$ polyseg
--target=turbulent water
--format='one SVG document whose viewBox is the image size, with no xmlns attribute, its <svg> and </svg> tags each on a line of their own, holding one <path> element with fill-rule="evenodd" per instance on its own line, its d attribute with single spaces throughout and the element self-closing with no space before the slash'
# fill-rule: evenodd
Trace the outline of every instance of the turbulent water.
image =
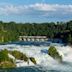
<svg viewBox="0 0 72 72">
<path fill-rule="evenodd" d="M 34 65 L 30 63 L 29 66 L 27 63 L 26 65 L 21 67 L 21 66 L 17 68 L 13 69 L 0 69 L 0 72 L 72 72 L 72 48 L 71 47 L 66 45 L 66 46 L 63 44 L 48 42 L 15 42 L 17 43 L 13 43 L 4 45 L 0 45 L 0 49 L 16 50 L 23 52 L 25 54 L 30 57 L 34 57 L 36 59 L 37 65 Z M 59 52 L 62 56 L 63 58 L 63 63 L 59 63 L 47 54 L 48 52 L 48 48 L 51 46 L 55 46 Z"/>
</svg>

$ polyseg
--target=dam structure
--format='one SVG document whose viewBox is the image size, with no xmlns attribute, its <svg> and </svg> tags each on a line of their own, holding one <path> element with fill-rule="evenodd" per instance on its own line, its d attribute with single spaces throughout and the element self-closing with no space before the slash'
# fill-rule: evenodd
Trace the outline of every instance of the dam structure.
<svg viewBox="0 0 72 72">
<path fill-rule="evenodd" d="M 19 41 L 39 41 L 40 42 L 47 41 L 49 39 L 45 36 L 19 36 Z"/>
</svg>

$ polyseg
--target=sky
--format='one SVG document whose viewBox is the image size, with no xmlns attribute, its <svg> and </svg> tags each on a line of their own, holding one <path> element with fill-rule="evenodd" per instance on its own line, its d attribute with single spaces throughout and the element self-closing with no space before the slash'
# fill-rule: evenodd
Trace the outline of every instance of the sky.
<svg viewBox="0 0 72 72">
<path fill-rule="evenodd" d="M 29 22 L 34 23 L 34 22 L 38 23 L 47 22 L 52 22 L 63 21 L 63 22 L 67 21 L 72 20 L 72 0 L 0 0 L 0 21 L 8 22 L 12 21 L 19 22 L 25 22 L 23 23 Z"/>
</svg>

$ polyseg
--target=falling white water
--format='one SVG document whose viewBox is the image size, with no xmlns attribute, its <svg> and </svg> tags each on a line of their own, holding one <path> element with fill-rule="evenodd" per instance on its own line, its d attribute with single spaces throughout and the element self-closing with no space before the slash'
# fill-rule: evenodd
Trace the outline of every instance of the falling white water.
<svg viewBox="0 0 72 72">
<path fill-rule="evenodd" d="M 55 46 L 61 55 L 62 55 L 63 59 L 63 63 L 62 64 L 58 63 L 58 62 L 48 55 L 48 50 L 50 46 L 37 46 L 31 45 L 33 46 L 26 45 L 28 46 L 24 45 L 26 46 L 22 45 L 18 45 L 12 44 L 11 45 L 9 44 L 7 45 L 0 45 L 0 49 L 16 50 L 17 50 L 25 54 L 29 57 L 34 57 L 36 59 L 37 65 L 32 64 L 34 63 L 29 62 L 29 64 L 27 63 L 21 63 L 21 66 L 36 66 L 37 67 L 38 66 L 43 68 L 44 71 L 44 69 L 47 70 L 58 70 L 63 71 L 72 72 L 72 48 L 69 46 L 65 46 L 57 44 L 57 46 L 55 43 Z"/>
</svg>

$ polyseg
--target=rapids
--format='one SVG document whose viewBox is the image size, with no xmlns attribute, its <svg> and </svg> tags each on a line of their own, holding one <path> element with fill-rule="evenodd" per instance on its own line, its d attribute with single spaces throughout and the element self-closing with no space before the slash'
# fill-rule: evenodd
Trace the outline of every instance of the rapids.
<svg viewBox="0 0 72 72">
<path fill-rule="evenodd" d="M 27 64 L 19 66 L 18 65 L 18 70 L 19 68 L 23 69 L 21 68 L 25 69 L 25 67 L 33 68 L 41 71 L 38 72 L 42 71 L 41 72 L 43 71 L 44 72 L 72 72 L 72 47 L 66 45 L 66 46 L 62 44 L 54 43 L 49 43 L 51 44 L 47 43 L 44 43 L 44 46 L 42 42 L 42 45 L 41 42 L 39 46 L 39 43 L 35 45 L 34 44 L 36 43 L 32 44 L 28 43 L 30 44 L 20 44 L 16 43 L 18 44 L 12 44 L 0 45 L 0 50 L 4 49 L 13 50 L 17 50 L 25 54 L 30 57 L 34 57 L 36 59 L 37 65 L 33 65 L 30 61 L 29 65 Z M 59 52 L 62 56 L 63 58 L 63 63 L 59 63 L 51 57 L 48 55 L 48 50 L 50 46 L 55 46 Z M 37 72 L 39 71 L 34 71 Z M 24 72 L 23 70 L 22 72 Z"/>
</svg>

